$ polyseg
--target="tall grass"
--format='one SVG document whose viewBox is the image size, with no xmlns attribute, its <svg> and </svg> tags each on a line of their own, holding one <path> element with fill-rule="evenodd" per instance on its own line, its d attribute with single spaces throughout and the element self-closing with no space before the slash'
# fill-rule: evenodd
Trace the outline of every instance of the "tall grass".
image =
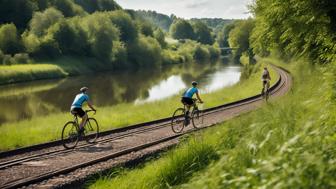
<svg viewBox="0 0 336 189">
<path fill-rule="evenodd" d="M 40 143 L 59 139 L 60 137 L 61 130 L 65 122 L 73 118 L 68 112 L 64 112 L 43 117 L 39 117 L 28 120 L 0 125 L 0 135 L 1 141 L 0 146 L 0 150 L 6 150 Z M 125 126 L 171 116 L 171 115 L 175 109 L 181 106 L 180 100 L 180 96 L 175 96 L 164 100 L 137 105 L 130 103 L 126 103 L 108 107 L 98 107 L 96 118 L 98 120 L 101 131 Z M 243 80 L 236 85 L 208 94 L 202 95 L 203 100 L 207 103 L 205 107 L 211 107 L 236 100 L 253 95 L 258 94 L 260 90 L 260 84 L 261 66 L 259 65 L 255 73 L 251 75 L 251 79 Z M 276 74 L 273 71 L 272 74 Z"/>
<path fill-rule="evenodd" d="M 29 81 L 39 79 L 45 79 L 56 78 L 65 77 L 67 74 L 63 69 L 56 65 L 48 64 L 38 64 L 30 65 L 32 64 L 27 64 L 25 65 L 18 65 L 4 66 L 0 66 L 0 84 L 5 84 L 18 82 Z"/>
<path fill-rule="evenodd" d="M 158 160 L 150 162 L 142 168 L 131 170 L 125 170 L 122 174 L 102 177 L 89 186 L 89 188 L 117 188 L 125 186 L 129 188 L 254 188 L 335 188 L 336 160 L 336 152 L 335 148 L 336 142 L 335 125 L 336 121 L 335 92 L 335 71 L 326 71 L 330 67 L 322 69 L 300 62 L 295 62 L 292 66 L 281 64 L 291 70 L 295 78 L 293 91 L 286 96 L 258 110 L 227 122 L 206 131 L 199 136 L 191 136 L 188 142 L 171 151 Z M 162 175 L 174 175 L 180 180 L 172 182 Z M 206 161 L 196 162 L 191 157 L 198 157 L 208 156 Z M 198 163 L 201 168 L 194 164 L 195 168 L 180 168 L 181 164 L 189 165 Z M 201 151 L 206 146 L 210 152 Z M 188 153 L 188 150 L 195 153 Z M 132 186 L 128 184 L 132 181 Z M 267 61 L 276 61 L 268 59 Z"/>
</svg>

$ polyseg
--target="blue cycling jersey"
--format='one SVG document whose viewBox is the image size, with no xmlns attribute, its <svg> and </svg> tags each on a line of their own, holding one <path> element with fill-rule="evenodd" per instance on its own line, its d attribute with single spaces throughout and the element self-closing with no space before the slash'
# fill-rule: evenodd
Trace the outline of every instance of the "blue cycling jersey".
<svg viewBox="0 0 336 189">
<path fill-rule="evenodd" d="M 83 93 L 77 95 L 76 96 L 72 104 L 71 108 L 82 108 L 82 105 L 84 102 L 89 100 L 89 96 Z"/>
<path fill-rule="evenodd" d="M 183 97 L 192 98 L 195 93 L 198 93 L 198 89 L 196 87 L 192 87 L 190 88 L 184 93 Z"/>
</svg>

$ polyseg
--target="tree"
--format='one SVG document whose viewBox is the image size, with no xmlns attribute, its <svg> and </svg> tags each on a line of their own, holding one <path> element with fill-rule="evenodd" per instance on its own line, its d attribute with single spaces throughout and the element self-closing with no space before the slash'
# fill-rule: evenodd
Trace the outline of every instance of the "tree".
<svg viewBox="0 0 336 189">
<path fill-rule="evenodd" d="M 21 30 L 25 29 L 28 23 L 31 19 L 34 11 L 38 10 L 37 4 L 35 3 L 31 0 L 1 0 L 0 3 L 0 24 L 7 23 L 13 23 Z"/>
<path fill-rule="evenodd" d="M 64 19 L 64 17 L 62 13 L 56 9 L 54 8 L 49 8 L 42 12 L 35 12 L 32 19 L 30 23 L 30 31 L 37 36 L 40 37 L 46 34 L 48 28 L 60 20 Z"/>
<path fill-rule="evenodd" d="M 90 13 L 96 12 L 97 11 L 110 11 L 119 10 L 122 8 L 113 0 L 74 0 L 76 4 L 77 4 L 83 7 L 84 10 Z"/>
<path fill-rule="evenodd" d="M 78 15 L 84 15 L 85 13 L 82 7 L 74 3 L 73 0 L 54 0 L 54 1 L 53 5 L 59 10 L 60 10 L 65 17 L 72 17 Z"/>
<path fill-rule="evenodd" d="M 178 19 L 172 24 L 170 28 L 170 32 L 171 36 L 175 39 L 194 39 L 195 34 L 194 33 L 193 29 L 191 25 L 188 21 L 180 19 Z"/>
<path fill-rule="evenodd" d="M 18 35 L 16 26 L 13 24 L 5 24 L 1 26 L 0 27 L 0 49 L 3 53 L 8 54 L 14 54 L 19 52 L 22 48 Z"/>
<path fill-rule="evenodd" d="M 236 48 L 236 49 L 234 54 L 235 58 L 239 58 L 244 52 L 248 54 L 251 62 L 253 60 L 254 54 L 251 46 L 250 45 L 250 36 L 255 25 L 255 21 L 251 19 L 250 19 L 245 20 L 237 21 L 236 20 L 234 30 L 233 28 L 229 34 L 229 43 L 230 47 Z"/>
<path fill-rule="evenodd" d="M 158 41 L 162 48 L 164 48 L 168 45 L 167 44 L 165 40 L 165 35 L 161 29 L 159 28 L 155 30 L 154 34 L 154 38 Z"/>
<path fill-rule="evenodd" d="M 324 1 L 308 0 L 303 1 L 297 0 L 257 0 L 251 8 L 256 18 L 256 26 L 253 33 L 252 44 L 257 53 L 267 54 L 273 51 L 281 52 L 281 56 L 284 57 L 301 56 L 308 57 L 312 60 L 316 60 L 322 62 L 330 62 L 336 59 L 336 51 L 334 46 L 336 36 L 335 32 L 336 28 L 336 1 L 332 0 L 322 0 Z"/>
<path fill-rule="evenodd" d="M 230 24 L 225 26 L 224 26 L 217 35 L 217 41 L 220 47 L 229 47 L 229 41 L 228 43 L 229 35 L 229 34 L 234 27 L 236 25 L 232 24 Z"/>
<path fill-rule="evenodd" d="M 208 25 L 206 25 L 200 21 L 197 21 L 192 24 L 193 30 L 195 34 L 195 39 L 199 42 L 203 44 L 207 44 L 212 45 L 214 42 L 214 38 L 213 38 L 211 29 L 206 26 Z"/>
<path fill-rule="evenodd" d="M 127 42 L 133 42 L 138 36 L 138 31 L 137 27 L 135 23 L 131 18 L 126 12 L 121 10 L 117 10 L 110 13 L 110 18 L 113 24 L 114 24 L 119 28 L 121 35 L 120 37 L 122 41 Z"/>
</svg>

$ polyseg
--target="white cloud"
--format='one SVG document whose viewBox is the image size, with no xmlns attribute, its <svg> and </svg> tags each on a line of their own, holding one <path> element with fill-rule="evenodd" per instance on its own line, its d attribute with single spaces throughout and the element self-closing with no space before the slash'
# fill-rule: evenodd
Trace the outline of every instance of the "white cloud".
<svg viewBox="0 0 336 189">
<path fill-rule="evenodd" d="M 157 0 L 153 2 L 152 0 L 115 0 L 124 8 L 139 10 L 154 10 L 160 13 L 167 14 L 167 15 L 174 14 L 180 17 L 186 18 L 203 17 L 215 17 L 231 19 L 232 18 L 246 18 L 251 15 L 246 13 L 248 12 L 247 5 L 253 0 L 168 0 Z"/>
</svg>

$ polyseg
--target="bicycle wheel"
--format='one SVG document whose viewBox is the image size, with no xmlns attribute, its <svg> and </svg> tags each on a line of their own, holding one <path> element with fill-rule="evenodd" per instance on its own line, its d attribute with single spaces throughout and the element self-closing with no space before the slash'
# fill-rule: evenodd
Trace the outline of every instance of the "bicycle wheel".
<svg viewBox="0 0 336 189">
<path fill-rule="evenodd" d="M 63 128 L 62 133 L 62 138 L 63 146 L 68 149 L 74 148 L 77 144 L 79 140 L 78 129 L 78 128 L 75 122 L 69 121 L 71 122 L 66 123 Z"/>
<path fill-rule="evenodd" d="M 194 127 L 194 128 L 198 129 L 199 128 L 203 125 L 203 122 L 204 118 L 201 111 L 197 109 L 195 110 L 193 110 L 192 113 L 192 123 Z"/>
<path fill-rule="evenodd" d="M 182 108 L 178 108 L 174 113 L 172 117 L 171 124 L 171 125 L 173 132 L 178 133 L 182 132 L 183 128 L 184 130 L 185 122 L 185 110 Z"/>
<path fill-rule="evenodd" d="M 98 122 L 93 118 L 89 118 L 86 123 L 85 126 L 85 132 L 84 132 L 86 136 L 86 140 L 88 143 L 92 143 L 96 142 L 97 139 L 99 135 L 99 129 Z"/>
</svg>

